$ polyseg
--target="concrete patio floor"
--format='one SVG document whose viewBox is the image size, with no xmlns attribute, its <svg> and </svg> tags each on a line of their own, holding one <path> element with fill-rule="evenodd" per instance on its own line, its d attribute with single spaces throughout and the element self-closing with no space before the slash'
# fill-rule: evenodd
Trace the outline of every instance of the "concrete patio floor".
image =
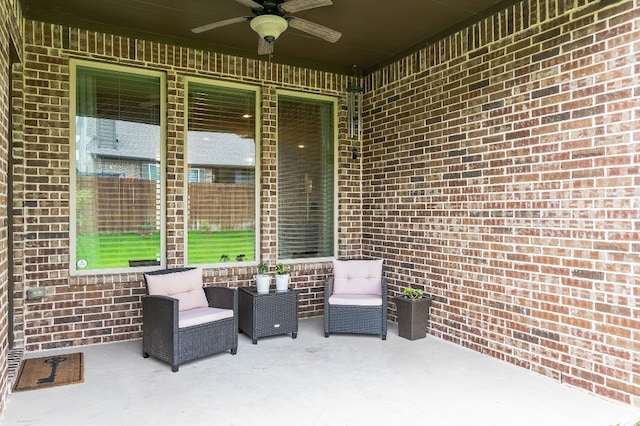
<svg viewBox="0 0 640 426">
<path fill-rule="evenodd" d="M 172 373 L 169 365 L 141 357 L 141 340 L 26 354 L 32 358 L 57 353 L 84 352 L 85 364 L 84 383 L 10 394 L 0 420 L 2 425 L 218 425 L 364 425 L 373 424 L 531 426 L 575 425 L 586 426 L 634 425 L 640 418 L 640 410 L 612 402 L 511 365 L 433 337 L 412 341 L 398 337 L 396 325 L 390 323 L 387 341 L 371 336 L 337 335 L 324 338 L 322 318 L 301 320 L 297 340 L 287 336 L 264 337 L 254 346 L 246 335 L 240 335 L 237 356 L 224 353 L 182 365 L 178 373 Z"/>
</svg>

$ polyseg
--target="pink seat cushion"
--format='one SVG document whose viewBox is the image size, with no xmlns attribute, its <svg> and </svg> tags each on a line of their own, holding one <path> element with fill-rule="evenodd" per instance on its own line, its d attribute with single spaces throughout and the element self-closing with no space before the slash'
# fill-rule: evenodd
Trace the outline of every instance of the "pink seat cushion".
<svg viewBox="0 0 640 426">
<path fill-rule="evenodd" d="M 192 309 L 179 312 L 179 328 L 182 328 L 207 323 L 233 317 L 233 309 L 227 309 L 204 307 Z"/>
<path fill-rule="evenodd" d="M 346 305 L 369 306 L 382 306 L 382 297 L 377 295 L 348 294 L 335 294 L 330 296 L 328 300 L 329 304 L 334 305 Z"/>
<path fill-rule="evenodd" d="M 191 270 L 154 275 L 152 274 L 145 274 L 147 285 L 149 295 L 158 295 L 167 296 L 178 299 L 179 303 L 178 307 L 180 312 L 198 308 L 204 308 L 208 307 L 208 302 L 203 287 L 202 272 L 201 268 L 196 268 Z"/>
<path fill-rule="evenodd" d="M 333 271 L 334 281 L 333 294 L 349 294 L 353 295 L 357 294 L 364 295 L 381 295 L 382 266 L 383 262 L 381 258 L 373 260 L 334 260 L 333 265 Z"/>
</svg>

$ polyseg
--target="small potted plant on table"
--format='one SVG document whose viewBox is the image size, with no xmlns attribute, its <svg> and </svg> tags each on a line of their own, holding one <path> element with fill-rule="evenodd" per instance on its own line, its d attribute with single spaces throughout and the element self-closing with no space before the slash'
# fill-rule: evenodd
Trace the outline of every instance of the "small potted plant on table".
<svg viewBox="0 0 640 426">
<path fill-rule="evenodd" d="M 429 314 L 429 310 L 432 300 L 430 296 L 424 294 L 423 290 L 410 287 L 406 287 L 401 295 L 395 297 L 397 313 L 399 335 L 410 340 L 414 340 L 426 337 L 428 325 Z"/>
<path fill-rule="evenodd" d="M 271 277 L 268 273 L 268 265 L 265 263 L 259 263 L 258 266 L 258 275 L 254 276 L 256 282 L 257 292 L 261 294 L 270 292 L 269 291 Z"/>
<path fill-rule="evenodd" d="M 278 263 L 275 268 L 276 276 L 276 291 L 287 291 L 290 277 L 288 269 L 286 265 L 282 263 Z"/>
</svg>

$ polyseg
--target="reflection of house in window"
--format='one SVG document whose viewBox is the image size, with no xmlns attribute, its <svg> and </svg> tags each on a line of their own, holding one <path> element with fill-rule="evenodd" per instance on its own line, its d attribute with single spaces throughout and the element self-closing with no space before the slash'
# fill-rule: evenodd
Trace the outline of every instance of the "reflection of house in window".
<svg viewBox="0 0 640 426">
<path fill-rule="evenodd" d="M 86 162 L 87 167 L 94 169 L 86 171 L 94 174 L 115 177 L 123 177 L 158 181 L 160 176 L 160 155 L 158 143 L 160 139 L 160 128 L 156 125 L 116 120 L 98 119 L 96 125 L 98 132 L 95 142 L 90 143 L 87 150 L 91 157 L 91 162 Z"/>
<path fill-rule="evenodd" d="M 188 147 L 189 182 L 254 184 L 255 178 L 255 141 L 250 138 L 244 138 L 235 134 L 215 132 L 188 131 Z M 192 172 L 197 172 L 199 180 L 192 180 Z"/>
<path fill-rule="evenodd" d="M 201 229 L 203 223 L 217 231 L 250 231 L 255 229 L 255 141 L 251 138 L 244 137 L 231 133 L 204 131 L 188 131 L 188 138 L 188 203 L 189 216 L 188 229 L 192 230 Z M 254 234 L 236 234 L 237 238 L 245 239 L 244 245 L 240 252 L 234 254 L 234 258 L 240 254 L 248 255 L 251 259 Z M 220 262 L 219 257 L 209 258 L 208 262 Z M 236 250 L 233 245 L 223 250 Z M 195 252 L 191 252 L 191 256 L 195 256 Z"/>
<path fill-rule="evenodd" d="M 91 163 L 93 170 L 84 171 L 85 173 L 118 177 L 125 177 L 158 181 L 160 177 L 160 155 L 155 144 L 150 142 L 159 140 L 160 130 L 158 126 L 114 120 L 101 119 L 94 125 L 102 129 L 94 143 L 90 144 L 88 151 L 92 158 Z M 189 133 L 189 168 L 186 180 L 191 183 L 222 183 L 253 184 L 255 179 L 255 140 L 232 134 L 194 131 Z"/>
<path fill-rule="evenodd" d="M 159 181 L 160 176 L 159 171 L 159 165 L 155 163 L 143 163 L 141 171 L 141 178 L 146 180 L 150 180 Z"/>
<path fill-rule="evenodd" d="M 98 118 L 96 123 L 97 129 L 97 142 L 99 148 L 106 148 L 115 149 L 117 148 L 116 125 L 116 121 L 114 120 L 102 118 Z"/>
<path fill-rule="evenodd" d="M 193 168 L 189 170 L 187 179 L 189 183 L 191 183 L 206 182 L 205 177 L 205 170 L 203 169 L 197 168 Z"/>
</svg>

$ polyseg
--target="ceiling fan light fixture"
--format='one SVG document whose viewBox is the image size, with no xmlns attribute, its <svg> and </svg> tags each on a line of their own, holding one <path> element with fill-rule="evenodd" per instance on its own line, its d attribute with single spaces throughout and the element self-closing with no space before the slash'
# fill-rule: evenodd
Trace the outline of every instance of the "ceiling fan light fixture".
<svg viewBox="0 0 640 426">
<path fill-rule="evenodd" d="M 288 24 L 287 20 L 280 16 L 276 15 L 270 15 L 266 14 L 254 17 L 250 22 L 251 28 L 262 38 L 268 42 L 272 42 L 278 38 L 287 28 Z"/>
</svg>

